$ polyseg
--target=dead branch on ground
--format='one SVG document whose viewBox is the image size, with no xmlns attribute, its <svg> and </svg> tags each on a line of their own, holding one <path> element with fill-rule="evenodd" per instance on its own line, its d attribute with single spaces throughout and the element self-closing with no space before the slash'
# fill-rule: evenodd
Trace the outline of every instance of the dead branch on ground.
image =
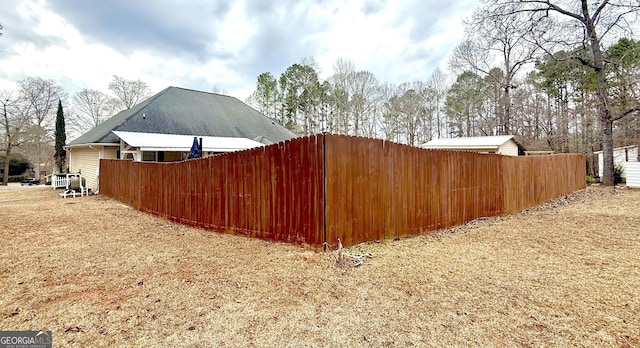
<svg viewBox="0 0 640 348">
<path fill-rule="evenodd" d="M 372 258 L 375 256 L 371 253 L 359 254 L 353 254 L 348 252 L 344 249 L 340 239 L 338 239 L 338 248 L 334 251 L 328 251 L 334 258 L 335 262 L 334 265 L 342 268 L 353 267 L 357 267 L 363 264 L 365 258 Z M 328 243 L 325 243 L 325 247 L 329 248 Z"/>
</svg>

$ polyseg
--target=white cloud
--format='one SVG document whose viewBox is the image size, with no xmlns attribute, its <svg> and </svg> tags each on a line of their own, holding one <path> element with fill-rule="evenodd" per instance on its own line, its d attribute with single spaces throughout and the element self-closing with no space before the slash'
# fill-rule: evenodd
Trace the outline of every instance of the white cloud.
<svg viewBox="0 0 640 348">
<path fill-rule="evenodd" d="M 267 70 L 277 76 L 288 66 L 307 56 L 314 57 L 322 69 L 321 78 L 327 78 L 332 72 L 332 66 L 339 57 L 353 60 L 358 69 L 369 70 L 381 80 L 396 83 L 425 79 L 438 66 L 444 68 L 450 51 L 462 36 L 461 16 L 469 15 L 477 0 L 467 0 L 441 6 L 439 1 L 363 1 L 329 0 L 315 3 L 280 0 L 268 2 L 242 1 L 219 3 L 206 1 L 174 2 L 107 0 L 92 4 L 51 0 L 33 0 L 24 2 L 0 20 L 5 27 L 0 42 L 0 88 L 13 88 L 16 81 L 28 76 L 37 76 L 57 81 L 70 95 L 84 88 L 106 90 L 113 74 L 129 79 L 143 79 L 156 92 L 170 85 L 209 91 L 215 84 L 242 100 L 252 91 L 258 74 Z M 128 11 L 118 23 L 116 11 Z M 155 11 L 145 11 L 150 5 Z"/>
</svg>

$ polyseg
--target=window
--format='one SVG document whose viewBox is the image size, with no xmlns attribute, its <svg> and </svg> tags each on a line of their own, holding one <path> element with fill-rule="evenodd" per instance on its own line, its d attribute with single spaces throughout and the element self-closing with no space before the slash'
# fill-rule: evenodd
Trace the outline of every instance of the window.
<svg viewBox="0 0 640 348">
<path fill-rule="evenodd" d="M 154 151 L 143 151 L 142 154 L 142 161 L 155 161 L 157 160 L 156 156 L 158 154 Z"/>
</svg>

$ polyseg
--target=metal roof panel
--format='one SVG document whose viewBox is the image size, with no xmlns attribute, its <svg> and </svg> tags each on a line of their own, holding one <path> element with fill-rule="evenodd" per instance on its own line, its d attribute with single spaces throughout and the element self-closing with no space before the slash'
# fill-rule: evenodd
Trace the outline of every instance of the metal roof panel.
<svg viewBox="0 0 640 348">
<path fill-rule="evenodd" d="M 216 152 L 229 152 L 249 149 L 262 146 L 264 144 L 245 138 L 223 137 L 217 137 L 193 135 L 162 134 L 156 133 L 130 132 L 122 131 L 113 131 L 114 134 L 130 146 L 139 148 L 143 151 L 177 151 L 188 152 L 193 144 L 194 137 L 202 138 L 202 147 L 203 151 Z"/>
<path fill-rule="evenodd" d="M 470 137 L 448 138 L 435 139 L 422 145 L 423 148 L 430 148 L 434 149 L 441 148 L 457 148 L 462 149 L 469 148 L 475 149 L 480 148 L 487 149 L 501 146 L 515 137 L 512 135 L 502 135 L 500 136 L 490 136 Z"/>
</svg>

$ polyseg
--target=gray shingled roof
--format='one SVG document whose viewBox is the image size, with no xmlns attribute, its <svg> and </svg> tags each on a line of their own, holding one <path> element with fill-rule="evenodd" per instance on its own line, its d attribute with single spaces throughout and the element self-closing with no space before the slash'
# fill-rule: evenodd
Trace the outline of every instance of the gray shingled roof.
<svg viewBox="0 0 640 348">
<path fill-rule="evenodd" d="M 119 143 L 119 139 L 112 131 L 121 131 L 226 137 L 237 137 L 248 138 L 266 144 L 275 143 L 296 137 L 294 133 L 280 125 L 273 122 L 262 114 L 234 97 L 174 87 L 169 87 L 154 95 L 130 109 L 122 111 L 69 143 L 68 146 L 85 144 L 108 143 Z"/>
</svg>

